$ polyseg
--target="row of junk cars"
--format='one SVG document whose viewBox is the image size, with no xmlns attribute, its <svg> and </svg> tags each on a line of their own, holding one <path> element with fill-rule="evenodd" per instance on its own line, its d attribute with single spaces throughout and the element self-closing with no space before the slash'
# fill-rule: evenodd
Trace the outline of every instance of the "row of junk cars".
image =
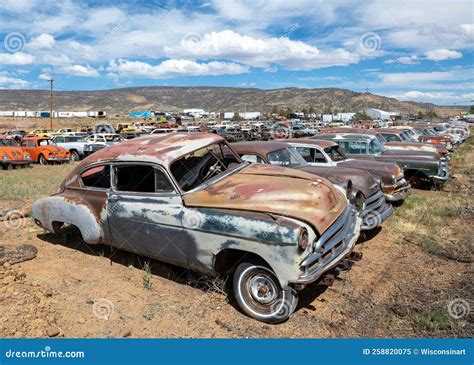
<svg viewBox="0 0 474 365">
<path fill-rule="evenodd" d="M 412 184 L 441 185 L 450 179 L 450 153 L 470 135 L 469 125 L 458 123 L 455 127 L 463 131 L 458 141 L 438 125 L 372 129 L 338 128 L 323 129 L 315 137 L 231 143 L 216 133 L 169 133 L 151 134 L 113 144 L 98 150 L 74 166 L 55 194 L 38 200 L 33 204 L 32 215 L 37 225 L 55 234 L 65 225 L 76 226 L 87 244 L 105 244 L 213 276 L 232 274 L 233 294 L 241 310 L 252 318 L 269 323 L 278 323 L 287 320 L 297 307 L 298 293 L 310 284 L 331 285 L 337 271 L 348 267 L 363 257 L 354 248 L 360 232 L 375 229 L 393 214 L 393 205 L 401 204 L 411 193 Z M 36 137 L 23 138 L 19 148 L 23 154 L 30 153 L 25 147 L 33 140 L 39 147 L 44 140 L 72 155 L 72 151 L 58 146 L 57 137 Z"/>
</svg>

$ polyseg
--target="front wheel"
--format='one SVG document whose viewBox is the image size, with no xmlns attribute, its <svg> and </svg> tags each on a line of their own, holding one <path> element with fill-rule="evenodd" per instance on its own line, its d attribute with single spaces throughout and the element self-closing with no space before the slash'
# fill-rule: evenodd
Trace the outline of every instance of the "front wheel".
<svg viewBox="0 0 474 365">
<path fill-rule="evenodd" d="M 71 161 L 73 162 L 78 161 L 80 160 L 80 156 L 78 152 L 74 150 L 69 153 L 71 153 L 70 158 Z"/>
<path fill-rule="evenodd" d="M 39 164 L 42 165 L 48 165 L 48 162 L 45 157 L 41 154 L 39 157 Z"/>
<path fill-rule="evenodd" d="M 264 264 L 248 262 L 244 262 L 239 265 L 234 275 L 233 284 L 234 295 L 241 309 L 248 315 L 260 321 L 268 323 L 281 323 L 288 319 L 295 309 L 297 304 L 298 298 L 294 290 L 283 290 L 274 272 Z"/>
</svg>

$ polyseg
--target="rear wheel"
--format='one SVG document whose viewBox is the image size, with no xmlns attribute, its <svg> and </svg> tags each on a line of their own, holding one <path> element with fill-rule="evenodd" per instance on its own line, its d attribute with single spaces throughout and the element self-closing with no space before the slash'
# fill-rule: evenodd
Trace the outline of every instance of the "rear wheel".
<svg viewBox="0 0 474 365">
<path fill-rule="evenodd" d="M 48 162 L 45 157 L 41 154 L 39 157 L 38 161 L 40 165 L 48 165 Z"/>
<path fill-rule="evenodd" d="M 244 262 L 239 265 L 234 275 L 233 286 L 234 295 L 241 309 L 248 315 L 263 322 L 270 323 L 279 323 L 288 319 L 295 309 L 297 304 L 298 299 L 294 290 L 283 290 L 274 272 L 265 264 L 256 261 L 254 262 Z"/>
<path fill-rule="evenodd" d="M 78 161 L 80 160 L 80 156 L 78 152 L 74 150 L 70 151 L 71 155 L 70 156 L 70 160 L 73 161 Z"/>
</svg>

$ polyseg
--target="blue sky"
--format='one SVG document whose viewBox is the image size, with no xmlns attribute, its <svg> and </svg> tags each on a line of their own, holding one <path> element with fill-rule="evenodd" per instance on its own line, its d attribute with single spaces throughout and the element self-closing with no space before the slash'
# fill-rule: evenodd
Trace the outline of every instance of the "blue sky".
<svg viewBox="0 0 474 365">
<path fill-rule="evenodd" d="M 368 87 L 371 92 L 404 100 L 431 102 L 439 104 L 470 104 L 474 97 L 474 4 L 471 0 L 431 1 L 387 0 L 344 1 L 336 0 L 215 0 L 200 1 L 178 0 L 95 1 L 77 0 L 1 0 L 0 8 L 0 88 L 44 89 L 49 87 L 47 79 L 54 77 L 56 90 L 84 90 L 139 86 L 221 86 L 266 88 L 299 87 L 308 88 L 335 87 L 361 91 Z"/>
</svg>

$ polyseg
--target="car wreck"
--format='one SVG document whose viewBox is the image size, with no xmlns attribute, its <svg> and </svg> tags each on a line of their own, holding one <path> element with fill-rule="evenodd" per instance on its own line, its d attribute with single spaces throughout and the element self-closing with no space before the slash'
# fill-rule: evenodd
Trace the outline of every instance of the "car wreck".
<svg viewBox="0 0 474 365">
<path fill-rule="evenodd" d="M 350 157 L 358 159 L 365 159 L 395 163 L 403 168 L 405 177 L 412 182 L 428 182 L 437 185 L 441 185 L 450 179 L 451 175 L 448 166 L 448 162 L 445 158 L 440 158 L 438 154 L 433 152 L 402 150 L 392 150 L 386 149 L 382 143 L 373 135 L 363 134 L 339 133 L 333 134 L 324 134 L 318 135 L 318 139 L 322 139 L 334 141 L 342 147 L 346 154 Z"/>
<path fill-rule="evenodd" d="M 285 321 L 296 308 L 299 291 L 344 260 L 357 259 L 351 253 L 359 235 L 361 220 L 341 189 L 334 186 L 327 180 L 301 171 L 275 166 L 243 162 L 232 150 L 223 138 L 214 134 L 193 133 L 189 134 L 172 133 L 164 135 L 140 137 L 98 151 L 78 164 L 64 180 L 57 193 L 33 202 L 32 213 L 35 223 L 51 232 L 57 232 L 64 224 L 76 226 L 87 244 L 102 243 L 211 275 L 233 273 L 233 291 L 240 308 L 248 315 L 261 321 L 275 323 Z"/>
<path fill-rule="evenodd" d="M 231 146 L 236 153 L 244 160 L 251 162 L 269 164 L 292 168 L 307 172 L 326 179 L 346 190 L 346 195 L 349 201 L 359 209 L 359 213 L 362 218 L 362 223 L 361 230 L 370 230 L 375 228 L 381 224 L 392 215 L 393 209 L 391 205 L 386 202 L 380 188 L 380 184 L 372 175 L 365 171 L 342 167 L 313 166 L 307 163 L 297 151 L 287 143 L 272 141 L 265 142 L 261 141 L 254 141 L 232 144 Z"/>
<path fill-rule="evenodd" d="M 378 161 L 365 160 L 348 158 L 344 153 L 337 143 L 330 141 L 304 138 L 306 139 L 291 139 L 287 142 L 294 147 L 307 163 L 313 166 L 343 167 L 363 170 L 368 172 L 381 181 L 381 188 L 387 201 L 396 202 L 402 201 L 411 194 L 411 186 L 406 180 L 404 176 L 403 171 L 399 166 L 393 163 Z"/>
</svg>

